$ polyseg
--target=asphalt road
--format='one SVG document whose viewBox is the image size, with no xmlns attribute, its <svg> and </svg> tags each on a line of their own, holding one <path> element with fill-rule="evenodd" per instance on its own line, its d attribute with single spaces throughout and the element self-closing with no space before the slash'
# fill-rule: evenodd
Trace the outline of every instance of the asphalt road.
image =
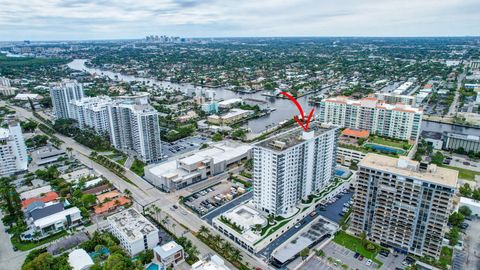
<svg viewBox="0 0 480 270">
<path fill-rule="evenodd" d="M 19 251 L 15 252 L 12 245 L 8 234 L 4 232 L 5 228 L 2 221 L 0 223 L 0 269 L 10 270 L 11 269 L 13 270 L 20 269 L 29 251 Z M 3 218 L 3 215 L 0 211 L 0 218 Z"/>
<path fill-rule="evenodd" d="M 209 227 L 214 230 L 208 223 L 204 221 L 192 212 L 186 211 L 182 208 L 175 210 L 172 206 L 177 203 L 180 192 L 165 193 L 160 191 L 134 173 L 127 169 L 124 174 L 134 185 L 127 182 L 99 164 L 93 161 L 88 157 L 93 150 L 80 144 L 71 138 L 55 133 L 57 137 L 65 142 L 61 147 L 64 151 L 68 147 L 73 148 L 72 155 L 87 166 L 92 168 L 104 176 L 113 183 L 116 188 L 120 190 L 128 189 L 132 192 L 132 197 L 135 203 L 141 209 L 151 204 L 158 206 L 162 211 L 170 216 L 171 223 L 176 225 L 171 227 L 176 228 L 175 231 L 179 230 L 185 226 L 190 232 L 184 235 L 188 238 L 198 247 L 201 255 L 214 254 L 215 252 L 207 246 L 200 242 L 191 232 L 197 232 L 202 225 Z M 242 251 L 243 261 L 247 262 L 251 266 L 260 267 L 264 269 L 268 269 L 267 265 L 259 259 L 254 257 L 250 254 Z M 35 118 L 32 113 L 22 108 L 9 105 L 17 111 L 17 114 L 20 118 L 40 120 Z"/>
</svg>

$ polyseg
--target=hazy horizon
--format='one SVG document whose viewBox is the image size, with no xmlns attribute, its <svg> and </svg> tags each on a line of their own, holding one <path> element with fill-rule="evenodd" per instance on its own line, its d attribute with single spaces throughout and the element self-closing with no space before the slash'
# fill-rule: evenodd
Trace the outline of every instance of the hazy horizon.
<svg viewBox="0 0 480 270">
<path fill-rule="evenodd" d="M 206 0 L 202 1 L 188 0 L 164 0 L 160 1 L 148 0 L 48 0 L 33 0 L 26 2 L 11 0 L 0 0 L 0 4 L 9 8 L 0 10 L 0 41 L 13 41 L 30 40 L 34 41 L 139 39 L 149 35 L 162 35 L 194 38 L 263 37 L 469 37 L 480 36 L 480 0 L 426 0 L 411 2 L 396 0 L 383 1 L 379 0 L 342 0 L 335 2 L 320 0 L 290 0 L 280 1 L 272 0 L 258 1 Z"/>
</svg>

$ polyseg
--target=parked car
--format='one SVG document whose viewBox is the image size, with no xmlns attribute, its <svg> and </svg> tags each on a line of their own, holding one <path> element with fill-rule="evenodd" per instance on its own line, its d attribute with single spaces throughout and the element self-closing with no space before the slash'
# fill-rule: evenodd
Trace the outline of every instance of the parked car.
<svg viewBox="0 0 480 270">
<path fill-rule="evenodd" d="M 381 253 L 379 254 L 385 257 L 388 257 L 390 252 L 386 250 L 382 250 L 378 253 Z"/>
<path fill-rule="evenodd" d="M 359 261 L 362 261 L 364 258 L 361 254 L 358 258 Z"/>
<path fill-rule="evenodd" d="M 301 225 L 300 221 L 299 223 L 295 224 L 295 228 L 299 228 Z"/>
<path fill-rule="evenodd" d="M 368 266 L 372 265 L 372 260 L 370 259 L 369 258 L 366 262 L 367 267 Z"/>
<path fill-rule="evenodd" d="M 353 257 L 356 259 L 361 255 L 357 252 L 356 252 Z"/>
</svg>

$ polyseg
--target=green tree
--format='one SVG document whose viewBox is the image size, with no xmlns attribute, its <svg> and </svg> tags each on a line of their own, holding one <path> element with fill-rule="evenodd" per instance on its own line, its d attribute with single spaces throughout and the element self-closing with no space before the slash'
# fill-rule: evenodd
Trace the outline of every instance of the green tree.
<svg viewBox="0 0 480 270">
<path fill-rule="evenodd" d="M 458 226 L 464 221 L 464 217 L 461 213 L 457 212 L 454 212 L 449 216 L 448 221 L 452 226 Z"/>
<path fill-rule="evenodd" d="M 305 249 L 301 250 L 299 254 L 302 258 L 302 260 L 305 260 L 308 256 L 310 252 L 311 251 L 307 248 L 303 248 Z"/>
<path fill-rule="evenodd" d="M 459 209 L 459 213 L 463 215 L 465 217 L 467 217 L 471 215 L 472 214 L 472 210 L 467 206 L 463 205 L 465 206 L 461 206 Z"/>
<path fill-rule="evenodd" d="M 472 195 L 473 190 L 472 190 L 471 186 L 467 183 L 464 184 L 464 185 L 459 188 L 459 191 L 462 196 L 467 197 L 471 197 Z"/>
<path fill-rule="evenodd" d="M 459 239 L 460 232 L 458 228 L 458 227 L 455 226 L 450 230 L 449 235 L 449 244 L 453 246 L 457 244 Z"/>
<path fill-rule="evenodd" d="M 212 141 L 217 142 L 223 140 L 223 135 L 220 133 L 215 133 L 212 137 Z"/>
</svg>

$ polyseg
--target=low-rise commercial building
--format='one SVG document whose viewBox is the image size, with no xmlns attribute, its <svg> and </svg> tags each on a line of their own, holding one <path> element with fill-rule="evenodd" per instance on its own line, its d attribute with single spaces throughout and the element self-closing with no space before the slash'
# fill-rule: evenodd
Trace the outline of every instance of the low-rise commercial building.
<svg viewBox="0 0 480 270">
<path fill-rule="evenodd" d="M 175 160 L 171 160 L 160 164 L 156 164 L 145 167 L 145 179 L 155 186 L 169 192 L 181 189 L 189 185 L 206 179 L 209 177 L 225 172 L 231 166 L 243 160 L 249 159 L 251 154 L 251 146 L 231 141 L 225 141 L 213 145 L 206 149 L 201 150 L 192 155 Z"/>
<path fill-rule="evenodd" d="M 470 152 L 471 151 L 476 152 L 480 152 L 480 138 L 479 136 L 471 135 L 448 132 L 444 134 L 444 146 L 445 150 L 457 150 L 462 149 L 466 152 Z"/>
<path fill-rule="evenodd" d="M 130 208 L 123 211 L 107 217 L 109 231 L 119 240 L 122 247 L 131 255 L 135 255 L 147 249 L 153 249 L 158 244 L 159 240 L 158 229 L 149 221 L 136 210 L 132 208 Z"/>
<path fill-rule="evenodd" d="M 249 110 L 236 109 L 232 109 L 227 113 L 223 115 L 214 115 L 208 116 L 207 121 L 213 124 L 222 125 L 227 125 L 235 123 L 249 116 L 254 113 L 253 111 Z"/>
</svg>

